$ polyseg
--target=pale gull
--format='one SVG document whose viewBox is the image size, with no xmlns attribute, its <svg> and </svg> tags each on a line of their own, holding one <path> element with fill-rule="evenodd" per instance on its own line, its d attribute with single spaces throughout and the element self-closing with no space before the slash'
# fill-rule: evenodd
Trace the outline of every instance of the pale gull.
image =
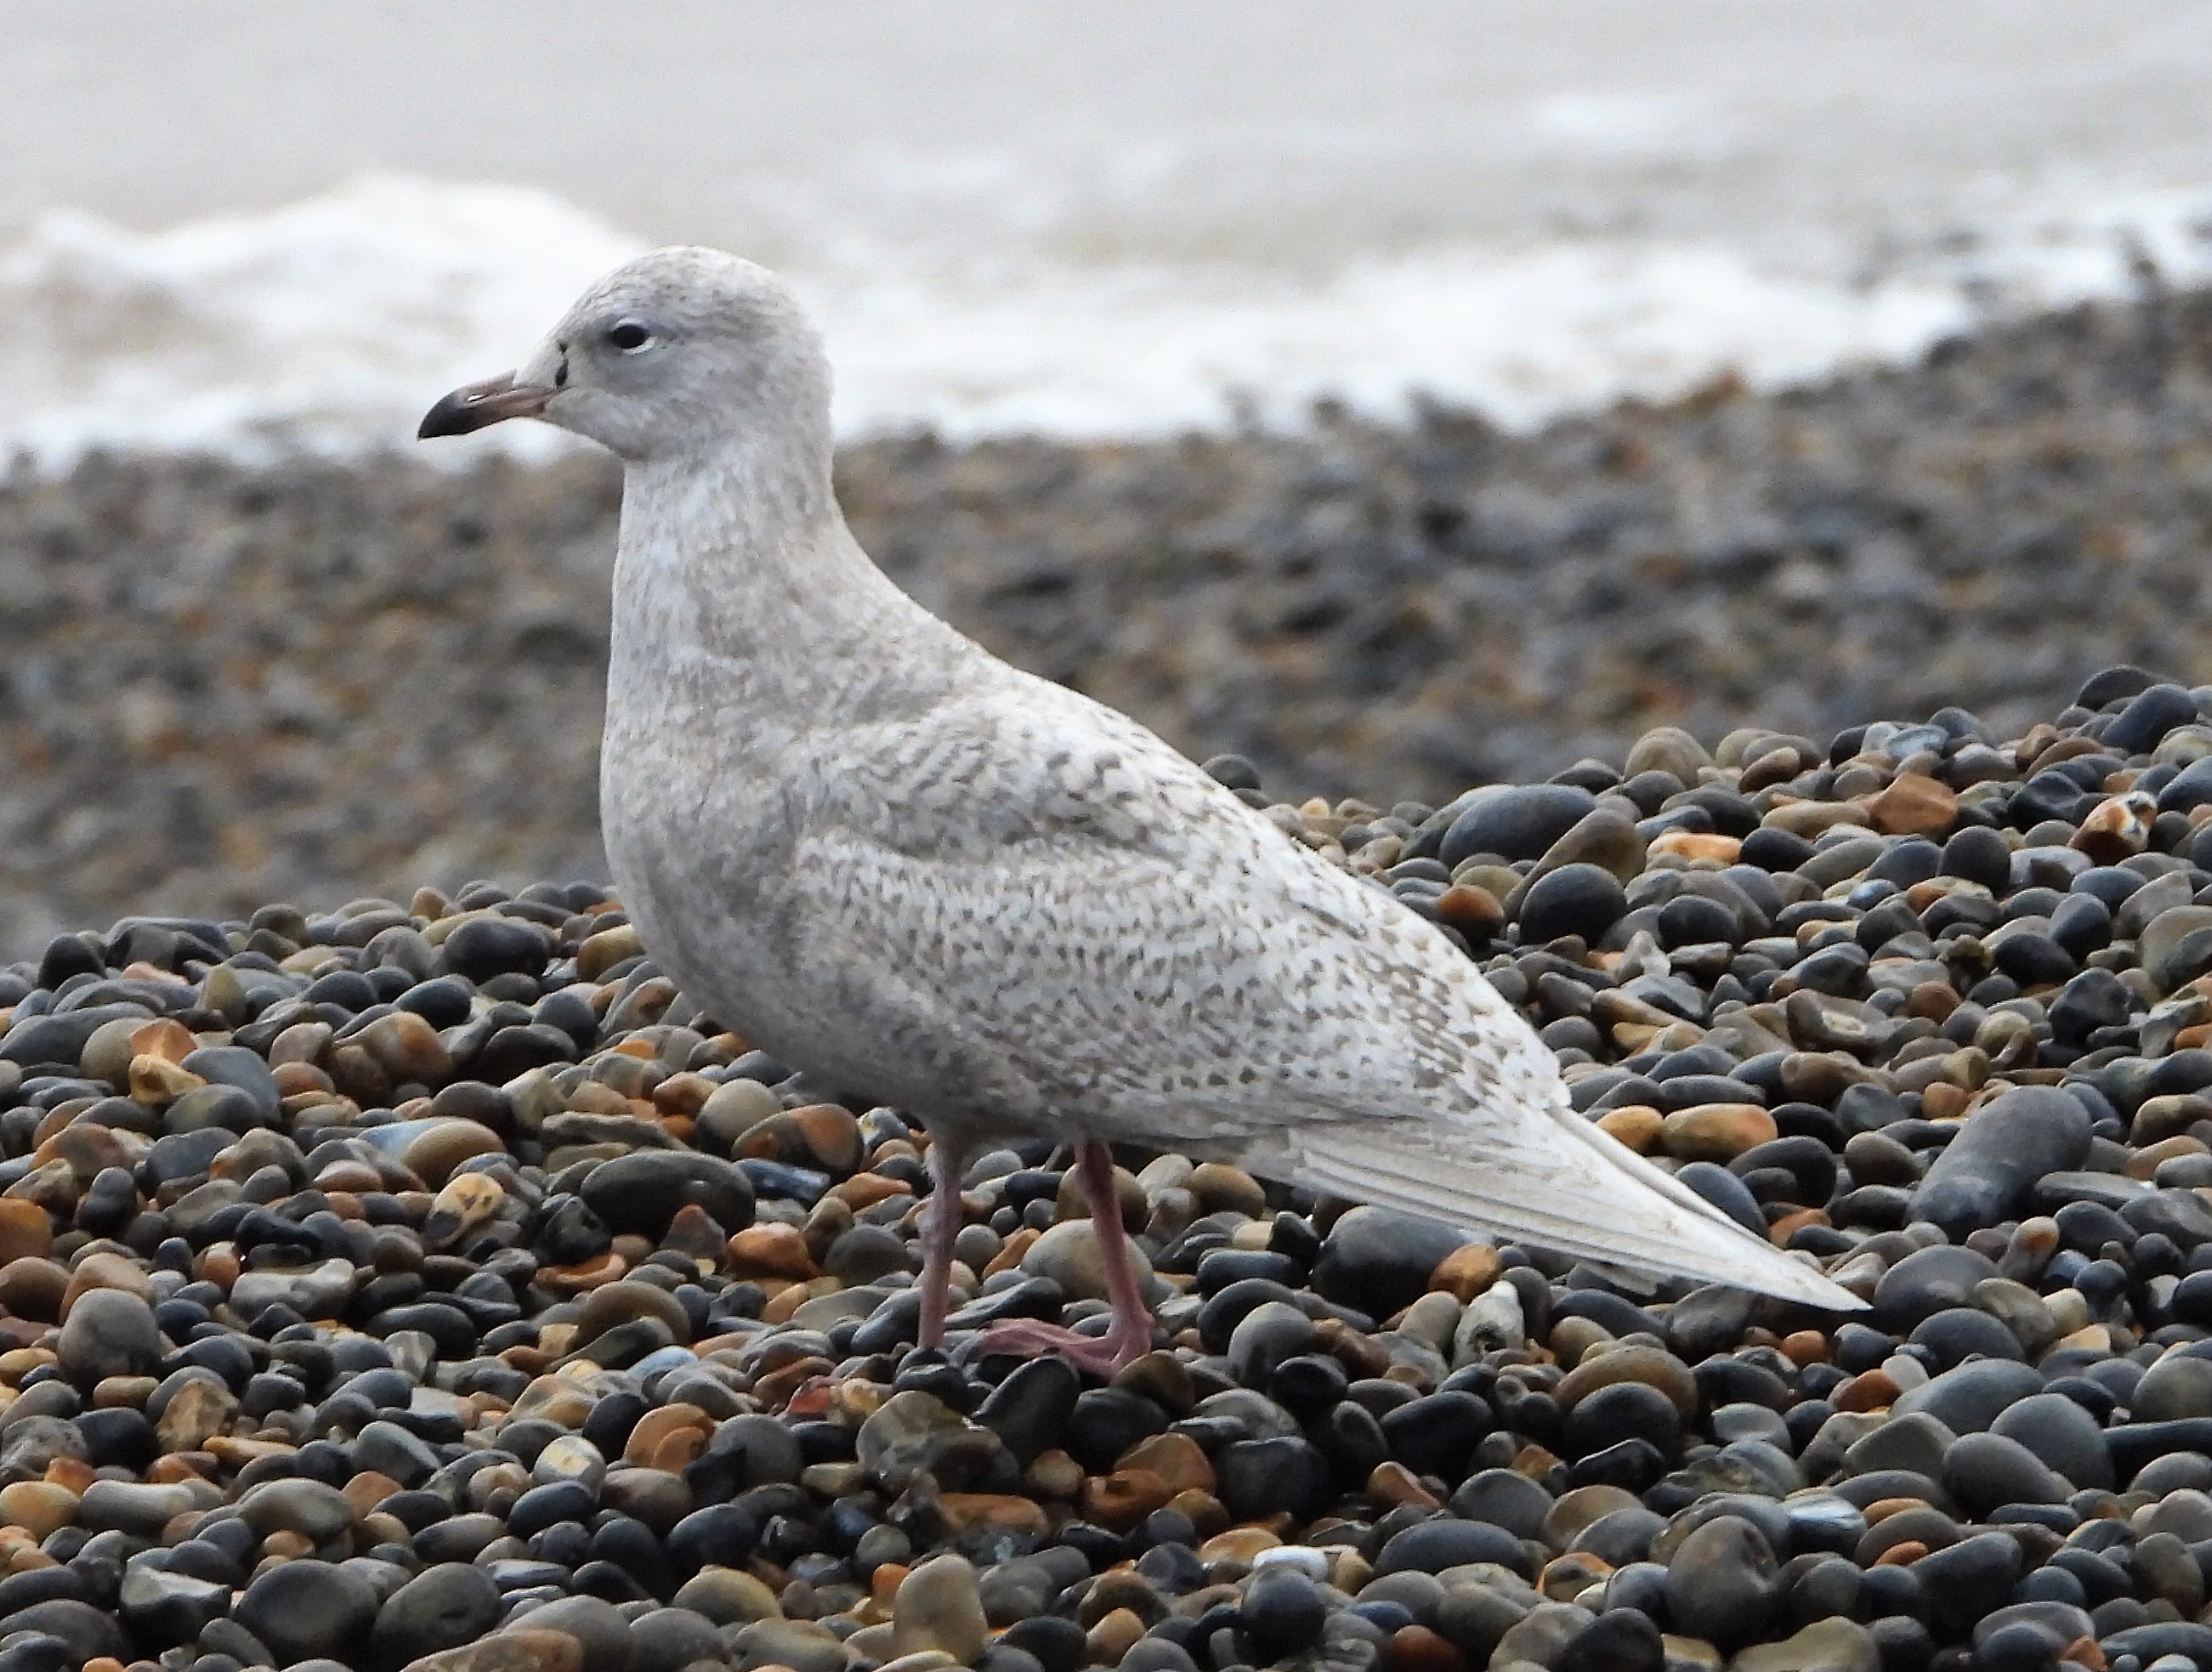
<svg viewBox="0 0 2212 1672">
<path fill-rule="evenodd" d="M 674 247 L 635 258 L 590 289 L 519 372 L 454 392 L 424 418 L 425 437 L 533 416 L 605 445 L 625 465 L 602 775 L 604 836 L 621 899 L 654 959 L 744 1041 L 835 1086 L 917 1115 L 931 1138 L 920 1341 L 942 1341 L 963 1163 L 982 1146 L 1043 1134 L 1073 1143 L 1114 1302 L 1105 1335 L 1001 1323 L 983 1340 L 986 1350 L 1058 1350 L 1107 1373 L 1149 1347 L 1154 1325 L 1127 1262 L 1108 1145 L 1127 1142 L 1230 1160 L 1261 1175 L 1587 1258 L 1844 1310 L 1861 1304 L 1809 1263 L 1765 1243 L 1572 1110 L 1551 1054 L 1455 943 L 1387 893 L 1304 848 L 1133 720 L 997 660 L 900 593 L 848 533 L 831 489 L 830 372 L 823 344 L 789 289 L 763 268 L 716 251 Z"/>
</svg>

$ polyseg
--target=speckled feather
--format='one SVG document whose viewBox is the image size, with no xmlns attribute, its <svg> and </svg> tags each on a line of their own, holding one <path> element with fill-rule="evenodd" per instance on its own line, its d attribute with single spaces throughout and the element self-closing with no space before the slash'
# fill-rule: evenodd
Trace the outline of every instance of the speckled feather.
<svg viewBox="0 0 2212 1672">
<path fill-rule="evenodd" d="M 830 492 L 827 359 L 793 301 L 763 270 L 713 252 L 673 250 L 633 262 L 587 295 L 524 373 L 585 394 L 545 416 L 614 445 L 628 461 L 602 778 L 606 841 L 623 898 L 655 957 L 741 1036 L 829 1082 L 918 1114 L 937 1140 L 964 1149 L 1006 1134 L 1139 1141 L 1237 1160 L 1255 1170 L 1585 1256 L 1840 1306 L 1857 1304 L 1808 1265 L 1765 1245 L 1572 1112 L 1550 1054 L 1449 939 L 1398 903 L 1295 842 L 1133 720 L 1000 661 L 902 595 L 850 538 Z M 611 318 L 635 316 L 665 329 L 671 352 L 635 391 L 576 349 Z"/>
</svg>

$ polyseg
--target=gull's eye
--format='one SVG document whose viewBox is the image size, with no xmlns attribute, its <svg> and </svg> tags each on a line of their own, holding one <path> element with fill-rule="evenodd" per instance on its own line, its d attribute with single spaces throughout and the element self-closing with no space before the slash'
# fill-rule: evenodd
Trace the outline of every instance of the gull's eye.
<svg viewBox="0 0 2212 1672">
<path fill-rule="evenodd" d="M 605 334 L 605 340 L 610 346 L 625 354 L 635 354 L 649 346 L 653 340 L 652 332 L 644 325 L 635 321 L 624 320 L 609 328 Z"/>
</svg>

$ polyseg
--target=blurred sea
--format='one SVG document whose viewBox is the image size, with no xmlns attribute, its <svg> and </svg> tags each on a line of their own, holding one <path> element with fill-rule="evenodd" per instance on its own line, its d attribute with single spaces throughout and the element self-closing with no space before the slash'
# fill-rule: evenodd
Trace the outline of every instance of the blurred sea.
<svg viewBox="0 0 2212 1672">
<path fill-rule="evenodd" d="M 1370 0 L 1357 8 L 1289 0 L 819 3 L 216 0 L 13 0 L 0 93 L 0 444 L 54 469 L 98 447 L 264 455 L 398 446 L 432 394 L 516 361 L 585 281 L 651 242 L 708 241 L 758 256 L 795 278 L 832 338 L 843 429 L 1115 435 L 1291 421 L 1318 395 L 1386 416 L 1425 396 L 1519 426 L 1626 393 L 1667 395 L 1729 371 L 1764 385 L 1917 350 L 1981 319 L 2212 270 L 2212 12 L 2197 1 L 1838 0 Z M 516 425 L 479 445 L 549 448 L 556 438 Z"/>
</svg>

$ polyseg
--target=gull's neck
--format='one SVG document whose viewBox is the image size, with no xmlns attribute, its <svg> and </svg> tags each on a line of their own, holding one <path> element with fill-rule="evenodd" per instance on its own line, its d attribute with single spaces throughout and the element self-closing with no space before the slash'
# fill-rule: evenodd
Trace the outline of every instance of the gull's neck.
<svg viewBox="0 0 2212 1672">
<path fill-rule="evenodd" d="M 615 586 L 611 705 L 652 699 L 720 711 L 737 709 L 755 719 L 865 701 L 891 664 L 919 673 L 972 648 L 899 591 L 851 538 L 832 492 L 827 440 L 754 434 L 678 459 L 633 465 L 626 471 Z"/>
</svg>

